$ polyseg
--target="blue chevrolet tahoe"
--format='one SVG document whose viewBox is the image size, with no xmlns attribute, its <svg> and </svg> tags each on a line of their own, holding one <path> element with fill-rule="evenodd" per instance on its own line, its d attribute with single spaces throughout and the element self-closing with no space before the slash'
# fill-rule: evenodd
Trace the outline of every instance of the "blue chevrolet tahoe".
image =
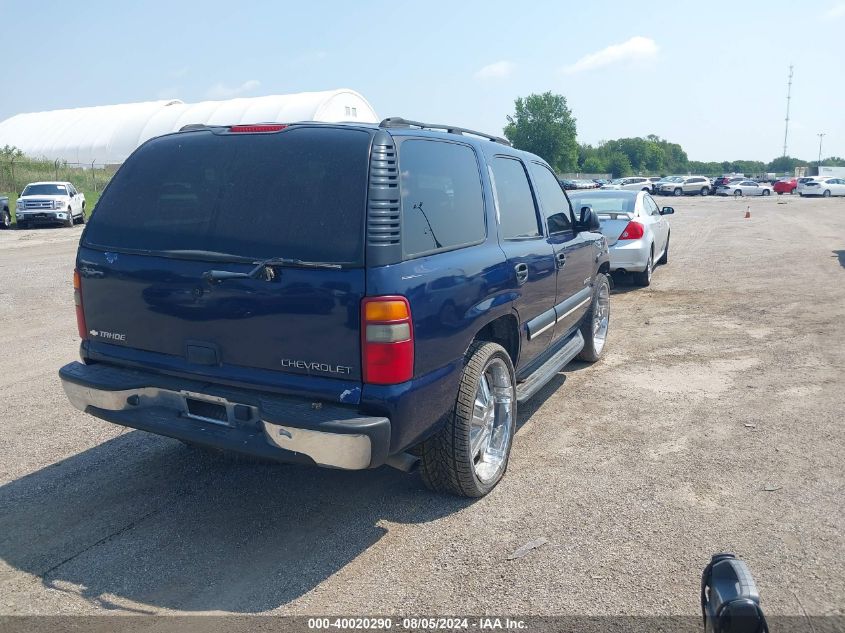
<svg viewBox="0 0 845 633">
<path fill-rule="evenodd" d="M 73 279 L 82 358 L 59 370 L 64 389 L 74 407 L 113 423 L 175 438 L 189 444 L 278 460 L 346 469 L 374 468 L 386 464 L 408 471 L 418 466 L 425 484 L 434 490 L 475 497 L 488 493 L 504 475 L 515 430 L 517 404 L 531 397 L 572 359 L 598 361 L 605 345 L 609 321 L 608 251 L 595 214 L 588 207 L 575 214 L 554 172 L 540 157 L 513 149 L 504 139 L 451 126 L 436 126 L 394 118 L 377 125 L 306 123 L 214 127 L 194 126 L 146 142 L 125 162 L 104 192 L 80 242 Z"/>
</svg>

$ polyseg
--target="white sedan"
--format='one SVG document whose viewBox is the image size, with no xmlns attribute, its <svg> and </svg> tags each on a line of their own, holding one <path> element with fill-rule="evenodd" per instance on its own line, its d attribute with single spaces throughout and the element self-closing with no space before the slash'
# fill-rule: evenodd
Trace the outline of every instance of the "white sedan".
<svg viewBox="0 0 845 633">
<path fill-rule="evenodd" d="M 771 185 L 767 183 L 759 183 L 752 180 L 742 180 L 718 186 L 716 190 L 716 195 L 734 195 L 735 197 L 744 196 L 768 196 L 772 194 L 773 189 Z"/>
<path fill-rule="evenodd" d="M 618 178 L 600 188 L 604 190 L 611 190 L 652 191 L 652 183 L 650 179 L 645 177 L 629 177 L 625 178 Z"/>
<path fill-rule="evenodd" d="M 821 196 L 825 197 L 836 196 L 845 196 L 845 179 L 840 178 L 816 177 L 799 187 L 799 194 L 802 196 Z"/>
<path fill-rule="evenodd" d="M 668 222 L 664 216 L 675 213 L 673 207 L 659 207 L 650 194 L 644 191 L 601 190 L 570 192 L 569 196 L 574 209 L 580 212 L 583 207 L 590 207 L 597 213 L 601 226 L 601 231 L 608 240 L 611 271 L 622 271 L 631 273 L 636 284 L 647 287 L 650 283 L 655 265 L 668 263 L 670 230 Z"/>
</svg>

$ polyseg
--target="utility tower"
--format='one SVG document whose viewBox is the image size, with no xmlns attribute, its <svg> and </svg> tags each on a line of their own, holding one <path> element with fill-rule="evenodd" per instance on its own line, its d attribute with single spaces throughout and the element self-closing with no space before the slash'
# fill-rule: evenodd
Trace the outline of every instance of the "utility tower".
<svg viewBox="0 0 845 633">
<path fill-rule="evenodd" d="M 791 90 L 793 75 L 793 67 L 791 64 L 789 68 L 786 115 L 785 122 L 784 144 L 783 151 L 783 157 L 787 156 L 787 144 L 789 123 L 789 119 L 791 95 Z"/>
</svg>

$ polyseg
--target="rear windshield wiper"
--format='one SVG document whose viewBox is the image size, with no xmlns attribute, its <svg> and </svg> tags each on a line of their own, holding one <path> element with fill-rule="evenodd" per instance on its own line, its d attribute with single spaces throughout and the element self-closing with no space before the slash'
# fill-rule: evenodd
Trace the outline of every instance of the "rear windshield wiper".
<svg viewBox="0 0 845 633">
<path fill-rule="evenodd" d="M 210 270 L 203 273 L 202 278 L 211 283 L 215 283 L 232 279 L 262 279 L 266 281 L 272 281 L 276 275 L 273 267 L 280 266 L 289 266 L 305 268 L 316 268 L 341 269 L 343 265 L 336 263 L 309 261 L 292 258 L 270 258 L 259 261 L 251 261 L 256 266 L 248 273 L 219 270 Z"/>
</svg>

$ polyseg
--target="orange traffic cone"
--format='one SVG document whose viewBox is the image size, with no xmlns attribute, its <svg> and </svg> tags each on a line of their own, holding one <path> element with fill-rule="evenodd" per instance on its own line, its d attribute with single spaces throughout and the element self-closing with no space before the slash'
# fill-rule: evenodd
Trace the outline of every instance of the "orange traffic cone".
<svg viewBox="0 0 845 633">
<path fill-rule="evenodd" d="M 750 219 L 751 218 L 750 207 L 749 205 L 746 210 L 744 218 L 746 219 Z"/>
</svg>

